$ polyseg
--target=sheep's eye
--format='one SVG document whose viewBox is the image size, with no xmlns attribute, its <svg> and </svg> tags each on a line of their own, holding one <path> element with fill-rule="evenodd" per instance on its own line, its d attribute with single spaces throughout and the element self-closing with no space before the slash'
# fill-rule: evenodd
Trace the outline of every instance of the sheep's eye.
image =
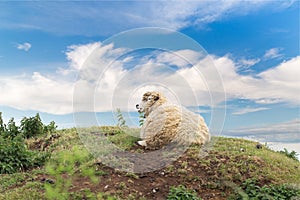
<svg viewBox="0 0 300 200">
<path fill-rule="evenodd" d="M 148 101 L 151 101 L 152 99 L 152 97 L 150 95 L 148 98 Z"/>
</svg>

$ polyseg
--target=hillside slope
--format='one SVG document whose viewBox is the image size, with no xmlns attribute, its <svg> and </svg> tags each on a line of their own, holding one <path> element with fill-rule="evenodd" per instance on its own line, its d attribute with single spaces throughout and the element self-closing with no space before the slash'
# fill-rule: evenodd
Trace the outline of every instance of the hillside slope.
<svg viewBox="0 0 300 200">
<path fill-rule="evenodd" d="M 96 160 L 83 146 L 75 129 L 59 130 L 54 134 L 28 139 L 27 144 L 30 149 L 51 152 L 51 157 L 45 167 L 36 168 L 29 171 L 12 174 L 0 174 L 0 199 L 52 199 L 171 199 L 175 196 L 185 196 L 189 198 L 200 199 L 253 199 L 259 196 L 263 196 L 267 199 L 291 199 L 290 196 L 300 195 L 300 163 L 281 153 L 275 152 L 264 145 L 258 145 L 254 142 L 246 140 L 233 138 L 214 137 L 204 151 L 207 155 L 199 154 L 199 146 L 193 146 L 176 160 L 163 168 L 150 172 L 134 174 L 136 173 L 119 171 L 104 165 L 100 160 Z M 112 143 L 129 152 L 144 154 L 150 152 L 134 144 L 138 138 L 123 133 L 118 127 L 100 127 L 101 131 Z"/>
</svg>

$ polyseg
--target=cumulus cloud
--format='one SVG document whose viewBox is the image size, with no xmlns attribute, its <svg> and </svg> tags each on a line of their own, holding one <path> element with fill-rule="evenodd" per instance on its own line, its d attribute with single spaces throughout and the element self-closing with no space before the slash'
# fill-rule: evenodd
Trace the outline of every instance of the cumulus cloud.
<svg viewBox="0 0 300 200">
<path fill-rule="evenodd" d="M 277 102 L 286 102 L 291 103 L 295 105 L 299 105 L 299 88 L 300 80 L 295 77 L 300 77 L 300 67 L 296 67 L 300 65 L 300 55 L 290 60 L 286 61 L 271 69 L 268 69 L 254 76 L 252 75 L 241 75 L 236 72 L 236 66 L 234 62 L 225 56 L 226 57 L 215 58 L 215 63 L 219 71 L 222 75 L 223 81 L 227 96 L 230 98 L 240 98 L 252 100 L 258 103 L 264 103 L 264 104 Z"/>
<path fill-rule="evenodd" d="M 29 51 L 31 47 L 32 47 L 30 43 L 26 42 L 22 44 L 17 44 L 16 48 L 17 46 L 17 49 L 27 51 Z"/>
<path fill-rule="evenodd" d="M 58 70 L 52 74 L 43 74 L 36 72 L 31 75 L 27 75 L 15 77 L 0 77 L 0 92 L 6 96 L 0 99 L 0 104 L 24 110 L 28 109 L 57 114 L 63 114 L 75 111 L 93 111 L 100 112 L 113 110 L 117 107 L 133 112 L 135 103 L 140 101 L 142 93 L 150 89 L 162 90 L 173 102 L 188 106 L 207 106 L 212 107 L 226 100 L 223 92 L 225 92 L 228 99 L 247 99 L 260 104 L 267 104 L 279 102 L 285 102 L 291 105 L 299 105 L 300 67 L 300 56 L 284 62 L 275 67 L 254 75 L 242 75 L 238 73 L 239 65 L 227 56 L 219 57 L 212 55 L 204 56 L 188 49 L 171 52 L 153 52 L 152 58 L 145 54 L 137 55 L 128 53 L 131 49 L 117 48 L 112 44 L 92 43 L 91 44 L 70 46 L 65 54 L 70 63 L 68 68 Z M 257 108 L 248 108 L 234 113 L 241 114 L 260 111 L 267 108 L 259 107 Z M 71 74 L 78 75 L 74 81 L 66 77 Z"/>
<path fill-rule="evenodd" d="M 50 113 L 59 114 L 63 114 L 68 113 L 72 111 L 72 98 L 73 84 L 70 82 L 66 82 L 63 80 L 59 80 L 45 76 L 37 72 L 35 72 L 30 76 L 25 75 L 13 77 L 0 77 L 0 91 L 3 96 L 0 100 L 0 104 L 3 105 L 8 106 L 22 110 L 33 110 Z"/>
</svg>

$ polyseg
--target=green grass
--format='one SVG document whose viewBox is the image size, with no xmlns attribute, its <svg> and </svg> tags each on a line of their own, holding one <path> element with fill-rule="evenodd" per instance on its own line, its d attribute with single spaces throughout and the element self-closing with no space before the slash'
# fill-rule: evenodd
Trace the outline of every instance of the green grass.
<svg viewBox="0 0 300 200">
<path fill-rule="evenodd" d="M 297 188 L 300 188 L 300 162 L 289 157 L 282 153 L 276 152 L 263 145 L 261 149 L 256 149 L 256 142 L 241 139 L 220 137 L 213 137 L 211 144 L 206 147 L 208 152 L 204 158 L 199 152 L 199 146 L 192 146 L 187 153 L 191 159 L 196 159 L 199 163 L 201 167 L 211 174 L 211 181 L 206 183 L 206 188 L 231 188 L 234 193 L 243 193 L 242 184 L 250 178 L 258 181 L 258 187 L 263 188 L 264 184 L 271 185 L 292 185 Z M 86 129 L 66 129 L 57 131 L 55 134 L 47 135 L 29 139 L 26 142 L 31 149 L 37 149 L 51 153 L 50 163 L 63 158 L 62 152 L 67 152 L 78 160 L 70 160 L 72 168 L 68 168 L 68 163 L 53 165 L 52 168 L 61 168 L 51 176 L 55 176 L 61 176 L 58 173 L 72 172 L 69 175 L 94 177 L 94 175 L 100 177 L 108 173 L 100 169 L 98 169 L 94 158 L 85 151 L 81 151 L 84 147 L 82 140 L 86 142 L 90 140 L 91 142 L 100 135 L 105 135 L 105 142 L 113 144 L 123 150 L 128 150 L 139 140 L 138 135 L 138 129 L 123 129 L 118 127 L 106 126 L 104 127 L 93 127 Z M 39 168 L 34 170 L 21 173 L 9 174 L 0 174 L 0 200 L 5 199 L 44 199 L 45 191 L 45 184 L 40 182 L 36 177 L 40 174 L 44 174 L 51 175 L 51 167 L 49 168 Z M 104 193 L 94 193 L 88 190 L 71 192 L 70 196 L 78 199 L 89 196 L 92 199 L 119 199 Z M 186 176 L 189 166 L 189 161 L 180 163 L 179 169 L 172 165 L 166 167 L 166 172 L 177 171 L 181 176 Z M 135 180 L 139 178 L 134 174 L 127 173 L 126 176 L 131 177 Z M 197 177 L 187 177 L 193 180 L 197 180 Z M 76 147 L 74 154 L 70 151 Z M 96 147 L 100 148 L 99 144 L 95 143 Z M 91 131 L 95 134 L 91 136 Z M 83 169 L 92 169 L 86 171 Z"/>
<path fill-rule="evenodd" d="M 216 152 L 220 155 L 230 158 L 222 167 L 228 174 L 233 172 L 244 171 L 250 170 L 252 177 L 259 177 L 263 175 L 270 179 L 275 183 L 287 183 L 296 184 L 300 185 L 300 162 L 288 157 L 281 153 L 272 150 L 265 146 L 261 149 L 256 149 L 256 143 L 252 141 L 242 139 L 218 137 L 213 139 L 214 144 L 212 150 Z"/>
<path fill-rule="evenodd" d="M 11 189 L 8 190 L 3 193 L 0 194 L 0 200 L 15 200 L 19 199 L 21 200 L 25 199 L 36 200 L 41 200 L 45 199 L 43 192 L 44 191 L 44 187 L 42 183 L 36 182 L 27 182 L 24 186 L 18 187 Z"/>
</svg>

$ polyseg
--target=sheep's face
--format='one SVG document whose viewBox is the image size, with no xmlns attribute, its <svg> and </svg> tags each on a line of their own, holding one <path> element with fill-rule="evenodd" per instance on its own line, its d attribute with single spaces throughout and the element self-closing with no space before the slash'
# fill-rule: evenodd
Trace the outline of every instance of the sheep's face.
<svg viewBox="0 0 300 200">
<path fill-rule="evenodd" d="M 157 101 L 161 100 L 161 94 L 157 92 L 146 92 L 143 96 L 142 100 L 138 105 L 137 103 L 136 107 L 139 113 L 144 113 L 146 118 L 148 116 L 150 112 L 150 108 L 156 103 L 157 103 Z"/>
</svg>

